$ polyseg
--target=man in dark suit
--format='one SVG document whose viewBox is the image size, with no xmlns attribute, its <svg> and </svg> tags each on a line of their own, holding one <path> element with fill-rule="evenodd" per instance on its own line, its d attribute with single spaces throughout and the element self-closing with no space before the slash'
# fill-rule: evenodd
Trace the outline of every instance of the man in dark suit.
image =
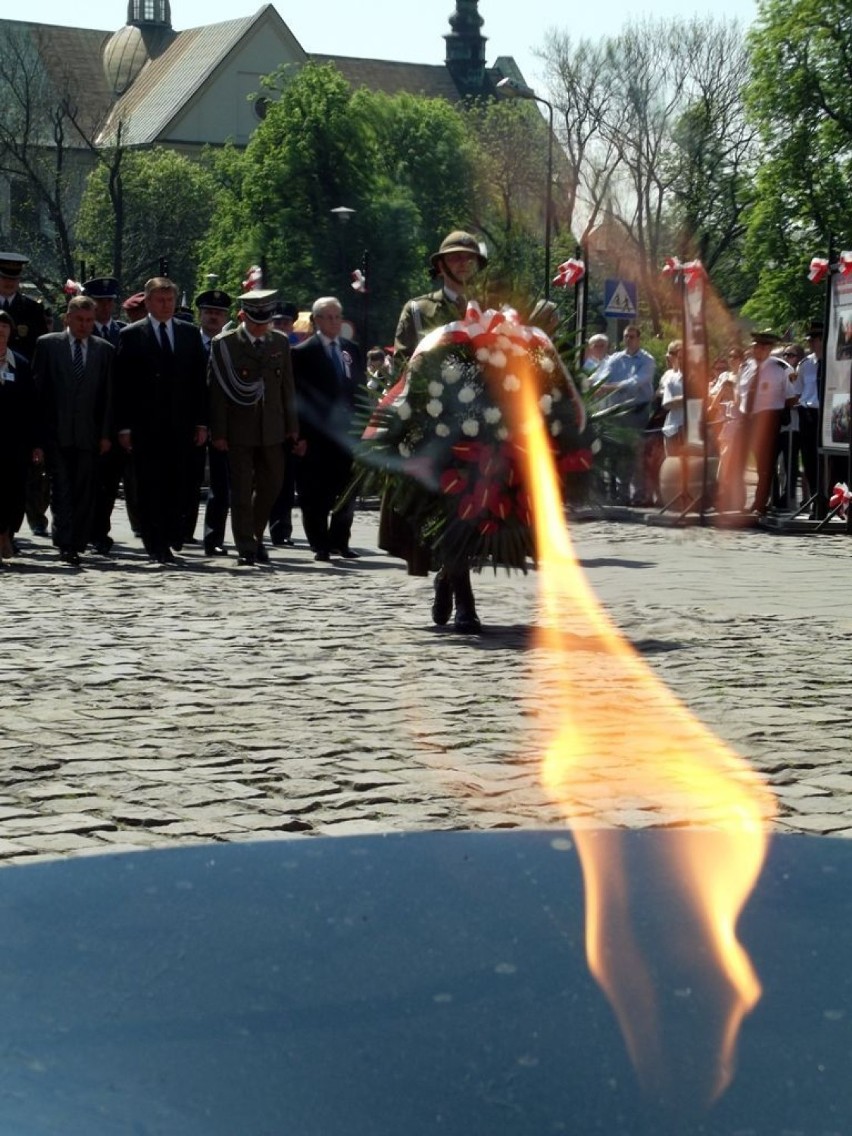
<svg viewBox="0 0 852 1136">
<path fill-rule="evenodd" d="M 88 544 L 94 513 L 98 456 L 110 450 L 112 425 L 112 372 L 114 352 L 112 345 L 92 335 L 95 319 L 95 302 L 90 298 L 75 295 L 68 304 L 65 332 L 43 335 L 37 342 L 33 360 L 33 372 L 45 422 L 47 461 L 51 486 L 51 506 L 53 517 L 53 538 L 62 560 L 74 566 L 80 566 L 80 554 Z"/>
<path fill-rule="evenodd" d="M 230 479 L 228 453 L 212 446 L 212 439 L 208 439 L 207 455 L 209 474 L 208 491 L 204 516 L 204 552 L 207 557 L 224 556 L 228 554 L 225 545 L 225 535 L 227 519 L 230 507 Z M 199 314 L 200 335 L 209 361 L 212 340 L 228 325 L 233 299 L 228 293 L 220 289 L 209 289 L 197 295 L 195 303 Z"/>
<path fill-rule="evenodd" d="M 50 330 L 48 315 L 43 304 L 20 292 L 20 282 L 23 269 L 30 261 L 24 254 L 13 252 L 0 252 L 0 310 L 7 310 L 14 321 L 15 331 L 8 346 L 31 363 L 37 339 Z M 28 472 L 26 498 L 26 516 L 33 534 L 37 536 L 45 536 L 48 530 L 46 511 L 49 501 L 49 484 L 45 467 L 32 465 Z M 18 531 L 23 520 L 23 512 L 14 524 L 13 531 Z"/>
<path fill-rule="evenodd" d="M 193 475 L 195 448 L 206 444 L 206 356 L 197 327 L 174 318 L 179 290 L 168 277 L 154 277 L 145 284 L 146 318 L 123 329 L 119 338 L 115 367 L 116 419 L 119 443 L 126 452 L 133 452 L 137 483 L 139 519 L 143 543 L 150 557 L 161 564 L 176 563 L 172 550 L 181 548 L 186 525 L 187 484 Z"/>
<path fill-rule="evenodd" d="M 352 468 L 352 416 L 360 396 L 365 394 L 366 380 L 360 351 L 354 342 L 341 336 L 342 306 L 336 297 L 321 297 L 311 307 L 315 334 L 293 348 L 292 355 L 301 437 L 306 446 L 297 471 L 297 483 L 305 533 L 318 561 L 329 561 L 333 551 L 346 558 L 357 558 L 358 554 L 349 546 L 354 510 L 354 498 L 342 508 L 332 513 L 335 503 L 348 483 Z"/>
<path fill-rule="evenodd" d="M 121 482 L 127 471 L 129 461 L 126 454 L 113 438 L 113 443 L 107 452 L 100 455 L 98 462 L 95 510 L 92 527 L 91 542 L 99 554 L 109 556 L 114 542 L 110 534 L 112 514 Z M 95 303 L 95 321 L 93 334 L 117 347 L 120 332 L 125 325 L 114 318 L 114 309 L 119 293 L 118 280 L 112 277 L 96 277 L 83 282 L 83 295 L 92 298 Z"/>
</svg>

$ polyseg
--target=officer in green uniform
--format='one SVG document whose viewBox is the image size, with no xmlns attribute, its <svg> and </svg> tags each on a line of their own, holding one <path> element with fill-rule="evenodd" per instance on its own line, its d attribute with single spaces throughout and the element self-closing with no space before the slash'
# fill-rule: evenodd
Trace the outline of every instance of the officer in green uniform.
<svg viewBox="0 0 852 1136">
<path fill-rule="evenodd" d="M 433 291 L 408 301 L 403 308 L 397 327 L 395 339 L 395 360 L 403 361 L 411 356 L 422 338 L 430 331 L 459 319 L 464 315 L 467 301 L 467 292 L 475 274 L 487 265 L 487 257 L 475 237 L 465 231 L 454 231 L 444 238 L 438 250 L 430 259 L 433 274 L 441 285 Z"/>
<path fill-rule="evenodd" d="M 431 331 L 463 318 L 466 309 L 469 289 L 475 275 L 487 265 L 487 255 L 475 237 L 468 232 L 457 230 L 447 235 L 430 259 L 433 274 L 440 285 L 434 291 L 410 300 L 403 306 L 395 336 L 395 363 L 398 369 L 413 354 L 420 341 Z M 469 570 L 454 568 L 451 573 L 441 566 L 435 577 L 432 617 L 435 624 L 446 625 L 455 610 L 453 628 L 462 633 L 478 633 L 481 627 L 475 608 Z M 423 546 L 404 517 L 383 506 L 380 522 L 379 545 L 385 550 L 406 560 L 410 574 L 426 575 L 431 558 L 429 549 Z"/>
<path fill-rule="evenodd" d="M 229 456 L 232 527 L 240 564 L 268 563 L 268 554 L 261 540 L 286 472 L 284 443 L 295 444 L 299 430 L 288 336 L 271 328 L 279 294 L 273 290 L 254 290 L 238 297 L 241 322 L 236 329 L 217 335 L 212 341 L 209 361 L 210 433 L 214 449 Z"/>
</svg>

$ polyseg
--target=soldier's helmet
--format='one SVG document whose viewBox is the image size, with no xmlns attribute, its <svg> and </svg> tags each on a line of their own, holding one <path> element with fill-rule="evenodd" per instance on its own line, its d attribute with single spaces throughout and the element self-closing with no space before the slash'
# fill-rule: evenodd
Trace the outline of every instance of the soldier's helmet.
<svg viewBox="0 0 852 1136">
<path fill-rule="evenodd" d="M 471 234 L 461 230 L 450 232 L 443 240 L 437 252 L 433 253 L 430 259 L 433 269 L 437 269 L 437 261 L 445 255 L 457 252 L 470 253 L 477 257 L 480 271 L 486 266 L 488 261 L 486 248 Z"/>
</svg>

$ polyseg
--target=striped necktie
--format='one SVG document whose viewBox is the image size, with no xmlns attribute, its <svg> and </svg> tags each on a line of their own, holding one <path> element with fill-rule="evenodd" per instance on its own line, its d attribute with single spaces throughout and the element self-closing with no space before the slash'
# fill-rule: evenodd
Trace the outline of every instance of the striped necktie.
<svg viewBox="0 0 852 1136">
<path fill-rule="evenodd" d="M 82 349 L 82 345 L 80 339 L 75 339 L 73 354 L 73 361 L 72 365 L 75 378 L 78 382 L 83 379 L 84 371 L 84 366 Z"/>
</svg>

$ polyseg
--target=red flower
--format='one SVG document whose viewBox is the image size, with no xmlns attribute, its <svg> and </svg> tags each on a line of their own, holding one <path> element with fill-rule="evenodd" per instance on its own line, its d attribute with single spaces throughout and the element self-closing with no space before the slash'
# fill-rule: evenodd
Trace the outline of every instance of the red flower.
<svg viewBox="0 0 852 1136">
<path fill-rule="evenodd" d="M 480 511 L 472 494 L 468 494 L 460 499 L 457 509 L 458 516 L 463 520 L 470 520 L 477 516 Z"/>
<path fill-rule="evenodd" d="M 449 469 L 442 473 L 440 480 L 440 488 L 443 493 L 453 495 L 462 493 L 467 488 L 469 477 L 467 471 L 462 471 L 454 469 Z"/>
<path fill-rule="evenodd" d="M 497 522 L 490 520 L 481 521 L 478 527 L 478 531 L 483 535 L 490 535 L 494 533 L 498 530 L 498 526 Z"/>
<path fill-rule="evenodd" d="M 479 461 L 482 448 L 482 444 L 478 442 L 472 441 L 470 442 L 460 442 L 453 445 L 452 450 L 454 456 L 460 460 L 474 463 Z"/>
<path fill-rule="evenodd" d="M 494 510 L 499 493 L 498 485 L 493 481 L 482 480 L 477 483 L 473 495 L 475 501 L 479 508 L 479 512 L 494 512 Z"/>
<path fill-rule="evenodd" d="M 479 458 L 479 468 L 481 473 L 487 477 L 494 477 L 498 475 L 502 469 L 503 463 L 501 456 L 493 447 L 483 445 Z"/>
<path fill-rule="evenodd" d="M 558 461 L 558 469 L 561 474 L 580 472 L 585 472 L 592 468 L 593 462 L 593 455 L 591 450 L 587 449 L 582 449 L 567 453 Z"/>
<path fill-rule="evenodd" d="M 500 496 L 492 510 L 495 515 L 504 521 L 511 515 L 513 504 L 512 499 L 508 496 Z"/>
<path fill-rule="evenodd" d="M 527 525 L 531 524 L 532 518 L 529 496 L 525 491 L 521 490 L 516 497 L 515 506 L 516 513 L 521 522 Z"/>
</svg>

